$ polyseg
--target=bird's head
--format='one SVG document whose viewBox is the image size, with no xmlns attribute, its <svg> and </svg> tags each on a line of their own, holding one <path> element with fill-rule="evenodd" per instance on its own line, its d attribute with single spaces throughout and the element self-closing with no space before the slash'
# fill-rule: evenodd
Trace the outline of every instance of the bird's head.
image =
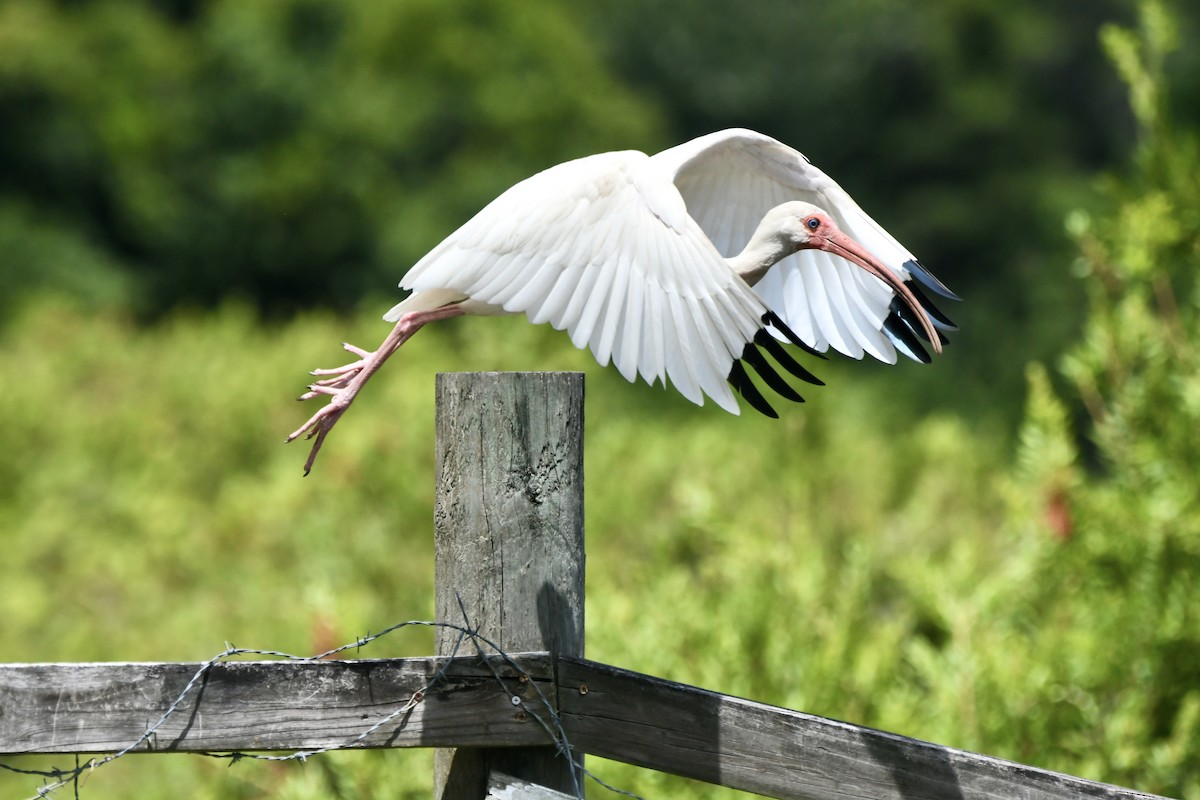
<svg viewBox="0 0 1200 800">
<path fill-rule="evenodd" d="M 781 242 L 789 254 L 808 249 L 817 249 L 837 255 L 848 260 L 880 278 L 894 288 L 893 281 L 889 277 L 895 278 L 893 271 L 889 269 L 864 247 L 841 230 L 829 213 L 807 202 L 793 201 L 781 205 L 768 212 L 762 224 L 777 241 Z"/>
<path fill-rule="evenodd" d="M 773 233 L 781 240 L 786 243 L 793 252 L 805 249 L 826 249 L 831 237 L 844 236 L 830 215 L 818 207 L 806 202 L 792 201 L 773 208 L 764 219 L 764 224 L 774 228 Z"/>
</svg>

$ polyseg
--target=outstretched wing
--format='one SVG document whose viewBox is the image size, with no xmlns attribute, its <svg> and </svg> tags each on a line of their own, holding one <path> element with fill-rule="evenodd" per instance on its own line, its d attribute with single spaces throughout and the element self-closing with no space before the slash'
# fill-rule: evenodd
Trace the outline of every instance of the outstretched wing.
<svg viewBox="0 0 1200 800">
<path fill-rule="evenodd" d="M 739 409 L 730 384 L 738 389 L 738 363 L 761 334 L 768 310 L 760 298 L 735 274 L 689 215 L 677 188 L 640 152 L 618 152 L 593 156 L 555 166 L 520 183 L 505 192 L 423 258 L 404 277 L 400 286 L 419 292 L 449 292 L 506 312 L 525 313 L 531 322 L 566 330 L 577 347 L 589 347 L 602 366 L 611 360 L 626 379 L 668 380 L 687 398 L 702 405 L 704 394 L 735 415 Z"/>
<path fill-rule="evenodd" d="M 912 254 L 865 213 L 841 187 L 797 151 L 765 135 L 741 128 L 706 135 L 657 154 L 652 160 L 675 182 L 692 216 L 722 254 L 729 257 L 741 251 L 768 210 L 790 200 L 805 200 L 829 212 L 839 227 L 905 280 L 941 330 L 954 330 L 954 325 L 910 279 L 946 298 L 959 299 L 917 263 Z M 781 261 L 753 288 L 803 340 L 821 352 L 830 347 L 859 359 L 865 352 L 886 363 L 895 363 L 897 349 L 914 359 L 928 361 L 929 357 L 917 339 L 925 334 L 886 284 L 839 258 L 819 250 L 804 250 Z"/>
</svg>

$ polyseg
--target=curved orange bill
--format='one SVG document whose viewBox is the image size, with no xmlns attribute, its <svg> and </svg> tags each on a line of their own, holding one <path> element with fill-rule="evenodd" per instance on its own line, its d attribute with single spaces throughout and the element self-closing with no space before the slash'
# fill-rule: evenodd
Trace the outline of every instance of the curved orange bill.
<svg viewBox="0 0 1200 800">
<path fill-rule="evenodd" d="M 825 238 L 823 242 L 816 243 L 817 248 L 841 257 L 857 265 L 884 282 L 904 301 L 917 317 L 935 353 L 941 354 L 942 349 L 939 337 L 929 317 L 917 299 L 896 273 L 883 264 L 861 245 L 841 231 L 836 231 Z"/>
</svg>

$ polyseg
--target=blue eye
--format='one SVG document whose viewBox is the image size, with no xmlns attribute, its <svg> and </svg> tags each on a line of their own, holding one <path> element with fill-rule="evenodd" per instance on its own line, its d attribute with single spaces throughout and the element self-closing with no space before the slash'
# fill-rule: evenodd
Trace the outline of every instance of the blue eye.
<svg viewBox="0 0 1200 800">
<path fill-rule="evenodd" d="M 811 217 L 806 220 L 807 227 L 811 230 L 817 230 L 820 226 L 820 221 L 815 217 Z"/>
</svg>

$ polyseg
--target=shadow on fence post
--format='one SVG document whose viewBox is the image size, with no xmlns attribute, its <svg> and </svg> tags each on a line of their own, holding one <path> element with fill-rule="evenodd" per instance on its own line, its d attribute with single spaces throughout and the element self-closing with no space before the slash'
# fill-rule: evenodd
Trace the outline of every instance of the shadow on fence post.
<svg viewBox="0 0 1200 800">
<path fill-rule="evenodd" d="M 445 373 L 437 375 L 437 482 L 435 516 L 436 560 L 435 616 L 440 622 L 463 623 L 460 599 L 471 626 L 507 652 L 546 650 L 555 655 L 584 656 L 583 396 L 582 373 Z M 435 796 L 441 800 L 484 798 L 489 771 L 496 770 L 568 793 L 576 791 L 569 762 L 549 747 L 533 748 L 463 748 L 438 750 L 435 757 Z M 437 655 L 448 655 L 458 637 L 455 631 L 443 628 L 438 631 Z"/>
</svg>

